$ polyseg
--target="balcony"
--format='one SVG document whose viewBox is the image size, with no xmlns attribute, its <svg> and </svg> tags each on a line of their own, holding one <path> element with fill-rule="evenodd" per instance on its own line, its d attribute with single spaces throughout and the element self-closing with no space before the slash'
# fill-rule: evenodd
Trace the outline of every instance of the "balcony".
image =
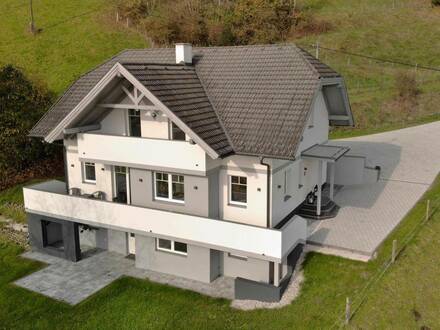
<svg viewBox="0 0 440 330">
<path fill-rule="evenodd" d="M 59 181 L 51 181 L 24 188 L 24 204 L 27 212 L 38 214 L 100 227 L 108 228 L 140 234 L 179 240 L 190 244 L 194 244 L 228 252 L 242 254 L 252 257 L 277 262 L 281 262 L 298 243 L 304 243 L 306 238 L 306 220 L 296 215 L 280 229 L 271 229 L 177 213 L 116 203 L 66 194 L 64 183 Z"/>
<path fill-rule="evenodd" d="M 178 141 L 132 137 L 98 134 L 84 133 L 78 135 L 78 155 L 82 161 L 89 161 L 107 164 L 117 165 L 140 168 L 169 170 L 171 171 L 178 168 L 180 173 L 204 175 L 206 170 L 206 154 L 200 146 L 184 141 Z"/>
</svg>

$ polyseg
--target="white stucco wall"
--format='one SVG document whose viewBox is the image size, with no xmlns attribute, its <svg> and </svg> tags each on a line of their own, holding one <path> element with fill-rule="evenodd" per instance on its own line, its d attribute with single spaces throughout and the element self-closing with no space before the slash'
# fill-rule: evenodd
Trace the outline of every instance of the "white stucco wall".
<svg viewBox="0 0 440 330">
<path fill-rule="evenodd" d="M 303 134 L 303 138 L 300 144 L 298 149 L 297 156 L 299 156 L 302 151 L 316 144 L 323 143 L 328 140 L 329 124 L 329 120 L 327 108 L 324 100 L 323 93 L 319 92 L 316 98 L 313 106 L 313 110 Z"/>
<path fill-rule="evenodd" d="M 266 167 L 259 164 L 258 157 L 236 156 L 232 156 L 223 160 L 219 173 L 219 215 L 221 219 L 243 223 L 259 226 L 266 227 L 267 220 L 266 209 L 266 203 L 267 199 L 266 190 L 267 182 Z M 247 206 L 229 204 L 229 177 L 230 175 L 247 176 Z"/>
<path fill-rule="evenodd" d="M 126 136 L 128 131 L 127 114 L 127 110 L 123 109 L 113 109 L 105 116 L 101 122 L 101 129 L 95 132 L 105 133 L 106 134 L 121 135 Z M 103 109 L 98 109 L 95 111 L 103 111 Z"/>
<path fill-rule="evenodd" d="M 303 160 L 299 159 L 293 162 L 287 160 L 282 164 L 276 163 L 274 164 L 272 180 L 272 203 L 271 207 L 272 219 L 272 227 L 276 226 L 279 222 L 304 201 L 308 193 L 312 191 L 314 187 L 318 184 L 318 161 L 312 160 Z M 291 198 L 286 198 L 285 189 L 285 172 L 290 170 L 289 190 L 288 194 Z M 321 185 L 326 181 L 326 165 L 323 163 L 323 172 Z M 302 187 L 299 186 L 301 182 Z"/>
<path fill-rule="evenodd" d="M 78 157 L 76 139 L 74 140 L 63 140 L 66 148 L 66 165 L 68 176 L 69 188 L 80 188 L 82 193 L 90 194 L 99 191 L 103 191 L 106 196 L 106 200 L 111 201 L 112 199 L 112 171 L 111 166 L 97 163 L 95 163 L 96 179 L 96 183 L 83 182 L 83 174 L 82 165 Z"/>
<path fill-rule="evenodd" d="M 149 112 L 141 110 L 141 131 L 142 137 L 149 138 L 169 139 L 169 123 L 168 118 L 164 115 L 159 113 L 154 119 Z"/>
</svg>

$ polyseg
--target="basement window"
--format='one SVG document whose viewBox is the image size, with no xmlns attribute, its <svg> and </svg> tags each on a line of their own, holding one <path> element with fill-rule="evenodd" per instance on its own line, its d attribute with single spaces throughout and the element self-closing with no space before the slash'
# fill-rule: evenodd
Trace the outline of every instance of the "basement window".
<svg viewBox="0 0 440 330">
<path fill-rule="evenodd" d="M 181 242 L 170 240 L 158 238 L 157 240 L 156 238 L 156 246 L 157 250 L 169 252 L 178 254 L 183 255 L 187 255 L 187 244 Z"/>
</svg>

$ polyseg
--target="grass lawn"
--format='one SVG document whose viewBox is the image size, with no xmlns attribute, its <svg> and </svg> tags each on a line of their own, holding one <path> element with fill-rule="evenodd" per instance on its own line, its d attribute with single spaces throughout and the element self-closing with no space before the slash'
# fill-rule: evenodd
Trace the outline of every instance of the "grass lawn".
<svg viewBox="0 0 440 330">
<path fill-rule="evenodd" d="M 125 328 L 258 328 L 275 329 L 298 328 L 329 328 L 344 312 L 346 296 L 354 297 L 365 284 L 389 258 L 392 239 L 396 239 L 400 242 L 419 222 L 424 213 L 426 200 L 440 196 L 440 178 L 438 178 L 432 188 L 408 215 L 402 223 L 383 245 L 376 260 L 368 263 L 357 262 L 335 257 L 312 253 L 307 256 L 304 267 L 305 280 L 299 297 L 290 305 L 278 310 L 259 310 L 247 312 L 231 309 L 227 300 L 209 298 L 195 293 L 132 278 L 122 278 L 75 307 L 70 306 L 14 286 L 12 281 L 40 268 L 41 264 L 19 258 L 21 249 L 0 238 L 0 325 L 5 328 L 77 328 L 94 329 Z M 373 290 L 366 302 L 355 316 L 351 326 L 363 328 L 384 328 L 394 324 L 396 328 L 408 328 L 425 325 L 434 328 L 440 325 L 440 316 L 437 312 L 440 307 L 439 283 L 440 243 L 438 236 L 440 229 L 440 212 L 437 212 L 404 251 L 396 263 Z"/>
<path fill-rule="evenodd" d="M 44 181 L 40 179 L 35 179 L 22 184 L 17 185 L 11 188 L 1 191 L 0 192 L 0 215 L 6 218 L 12 219 L 16 222 L 21 223 L 26 223 L 26 215 L 24 211 L 23 200 L 23 187 L 29 185 Z"/>
<path fill-rule="evenodd" d="M 0 2 L 0 11 L 9 13 L 3 16 L 0 26 L 0 64 L 12 63 L 24 68 L 31 78 L 41 82 L 58 96 L 78 77 L 123 49 L 149 47 L 144 37 L 121 24 L 116 25 L 113 2 L 101 0 L 83 0 L 69 1 L 33 0 L 36 24 L 43 31 L 34 37 L 28 32 L 29 16 L 28 1 L 4 0 Z M 429 0 L 327 0 L 299 0 L 297 5 L 307 7 L 315 19 L 330 23 L 331 27 L 328 31 L 290 40 L 306 48 L 314 54 L 313 44 L 318 40 L 321 46 L 388 59 L 440 68 L 440 43 L 436 42 L 440 33 L 440 8 L 432 8 Z M 398 93 L 395 83 L 397 73 L 415 69 L 389 64 L 385 64 L 320 49 L 320 59 L 331 66 L 343 75 L 348 85 L 351 104 L 354 112 L 356 128 L 333 131 L 332 137 L 346 137 L 384 131 L 440 119 L 440 112 L 437 106 L 440 102 L 440 72 L 417 70 L 417 79 L 420 92 L 415 105 L 406 110 L 395 100 Z"/>
<path fill-rule="evenodd" d="M 317 20 L 328 22 L 332 27 L 326 32 L 293 40 L 315 55 L 315 50 L 313 46 L 317 41 L 323 47 L 385 59 L 440 68 L 440 43 L 438 39 L 440 32 L 440 8 L 431 8 L 431 0 L 330 0 L 326 1 L 312 0 L 300 0 L 298 5 L 307 7 Z M 398 101 L 398 92 L 395 81 L 399 72 L 413 73 L 416 69 L 389 63 L 381 63 L 371 60 L 334 52 L 321 48 L 319 58 L 342 74 L 348 86 L 350 100 L 357 128 L 346 130 L 335 130 L 332 137 L 347 137 L 374 133 L 440 119 L 440 111 L 437 105 L 440 101 L 440 72 L 417 70 L 416 74 L 417 86 L 420 90 L 417 100 L 417 104 L 406 108 Z"/>
<path fill-rule="evenodd" d="M 121 28 L 115 27 L 111 18 L 116 16 L 110 1 L 101 0 L 77 0 L 73 1 L 63 0 L 34 0 L 33 3 L 36 26 L 43 31 L 34 37 L 28 32 L 29 22 L 29 1 L 3 0 L 0 3 L 0 12 L 5 13 L 1 18 L 0 31 L 0 64 L 12 63 L 21 67 L 34 79 L 40 81 L 57 95 L 64 91 L 74 80 L 100 63 L 124 49 L 131 48 L 142 48 L 148 46 L 144 39 L 137 34 Z"/>
</svg>

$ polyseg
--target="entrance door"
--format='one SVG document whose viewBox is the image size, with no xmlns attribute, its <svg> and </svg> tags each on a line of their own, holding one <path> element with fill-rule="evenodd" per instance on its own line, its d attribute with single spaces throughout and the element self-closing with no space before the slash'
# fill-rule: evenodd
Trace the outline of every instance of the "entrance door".
<svg viewBox="0 0 440 330">
<path fill-rule="evenodd" d="M 118 202 L 119 203 L 125 203 L 125 204 L 129 203 L 128 182 L 128 169 L 125 167 L 118 166 L 114 166 L 114 172 L 115 192 L 114 201 Z"/>
<path fill-rule="evenodd" d="M 135 245 L 135 235 L 134 233 L 130 233 L 129 235 L 128 246 L 129 254 L 133 254 L 134 255 L 136 254 Z"/>
</svg>

